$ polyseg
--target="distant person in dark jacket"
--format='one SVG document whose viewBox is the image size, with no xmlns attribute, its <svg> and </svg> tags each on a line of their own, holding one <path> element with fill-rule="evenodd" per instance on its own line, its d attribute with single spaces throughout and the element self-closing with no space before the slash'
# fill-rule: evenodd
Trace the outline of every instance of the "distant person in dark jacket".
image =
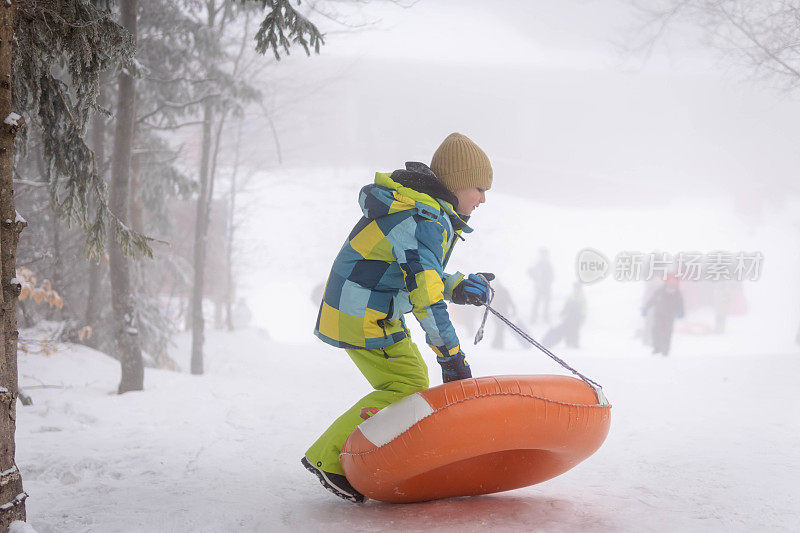
<svg viewBox="0 0 800 533">
<path fill-rule="evenodd" d="M 534 298 L 532 314 L 532 322 L 536 322 L 539 317 L 539 310 L 541 307 L 542 316 L 546 322 L 549 322 L 549 310 L 552 286 L 554 277 L 553 268 L 549 258 L 549 252 L 547 248 L 541 248 L 539 251 L 539 257 L 536 263 L 530 268 L 528 272 L 534 283 Z"/>
<path fill-rule="evenodd" d="M 652 336 L 653 342 L 653 354 L 660 354 L 667 356 L 670 350 L 671 340 L 675 319 L 684 317 L 683 298 L 679 288 L 679 279 L 671 274 L 661 287 L 651 297 L 642 310 L 642 315 L 645 316 L 650 308 L 654 307 Z"/>
<path fill-rule="evenodd" d="M 652 309 L 650 311 L 644 313 L 644 323 L 641 331 L 640 332 L 642 342 L 647 346 L 652 347 L 653 345 L 653 341 L 652 337 L 653 331 L 654 313 Z M 661 281 L 656 278 L 649 279 L 645 283 L 641 301 L 641 306 L 646 306 L 652 297 L 654 293 L 658 291 L 663 285 L 663 281 Z"/>
<path fill-rule="evenodd" d="M 800 326 L 798 326 L 798 330 L 796 336 L 795 341 L 799 346 L 800 344 Z"/>
<path fill-rule="evenodd" d="M 239 297 L 233 309 L 232 316 L 232 322 L 235 329 L 248 327 L 250 325 L 252 318 L 252 313 L 245 299 Z"/>
<path fill-rule="evenodd" d="M 547 332 L 543 339 L 543 344 L 548 347 L 553 347 L 564 340 L 568 347 L 579 348 L 579 337 L 580 329 L 586 317 L 586 303 L 581 282 L 575 282 L 572 293 L 568 297 L 560 315 L 561 319 L 561 323 Z"/>
<path fill-rule="evenodd" d="M 498 281 L 494 281 L 492 285 L 495 292 L 492 305 L 505 314 L 512 320 L 516 320 L 517 316 L 517 309 L 508 289 Z M 498 320 L 496 323 L 496 332 L 492 343 L 492 347 L 498 349 L 505 349 L 505 341 L 508 328 Z M 528 347 L 523 342 L 521 338 L 514 334 L 521 346 Z"/>
</svg>

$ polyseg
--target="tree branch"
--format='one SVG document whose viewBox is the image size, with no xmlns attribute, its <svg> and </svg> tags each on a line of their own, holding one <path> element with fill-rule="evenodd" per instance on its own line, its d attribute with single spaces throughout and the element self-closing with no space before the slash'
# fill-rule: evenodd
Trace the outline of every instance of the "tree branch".
<svg viewBox="0 0 800 533">
<path fill-rule="evenodd" d="M 221 96 L 219 93 L 212 93 L 204 96 L 196 100 L 184 103 L 164 102 L 151 112 L 137 119 L 137 123 L 146 123 L 146 120 L 162 110 L 166 108 L 175 109 L 184 109 L 190 106 L 202 103 L 209 98 Z"/>
<path fill-rule="evenodd" d="M 145 122 L 142 122 L 142 125 L 149 128 L 157 130 L 165 130 L 167 131 L 176 130 L 184 127 L 196 125 L 201 125 L 205 122 L 201 120 L 197 121 L 192 121 L 172 126 L 162 126 Z"/>
<path fill-rule="evenodd" d="M 738 29 L 747 39 L 759 49 L 766 54 L 767 57 L 784 68 L 787 71 L 786 74 L 790 74 L 795 77 L 800 81 L 800 71 L 790 65 L 777 55 L 768 47 L 761 42 L 754 34 L 752 30 L 746 22 L 735 19 L 721 4 L 718 9 L 734 27 Z"/>
</svg>

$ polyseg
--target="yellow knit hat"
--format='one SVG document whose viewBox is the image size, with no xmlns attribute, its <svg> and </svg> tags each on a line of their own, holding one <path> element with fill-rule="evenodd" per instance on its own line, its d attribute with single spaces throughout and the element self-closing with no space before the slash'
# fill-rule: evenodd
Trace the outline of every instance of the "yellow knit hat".
<svg viewBox="0 0 800 533">
<path fill-rule="evenodd" d="M 454 191 L 458 189 L 475 187 L 487 190 L 491 188 L 493 173 L 489 159 L 480 147 L 467 137 L 459 133 L 451 133 L 434 152 L 430 167 L 438 178 L 449 190 Z"/>
</svg>

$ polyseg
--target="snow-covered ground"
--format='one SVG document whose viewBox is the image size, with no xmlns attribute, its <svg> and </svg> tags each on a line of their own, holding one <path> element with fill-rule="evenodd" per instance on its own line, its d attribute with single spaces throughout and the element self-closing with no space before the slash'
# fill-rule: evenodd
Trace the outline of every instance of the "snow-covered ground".
<svg viewBox="0 0 800 533">
<path fill-rule="evenodd" d="M 29 521 L 40 533 L 68 531 L 379 531 L 383 530 L 522 531 L 796 531 L 800 505 L 800 418 L 795 407 L 800 350 L 792 341 L 798 324 L 799 260 L 792 218 L 797 209 L 769 209 L 761 218 L 738 219 L 724 201 L 658 208 L 573 209 L 541 205 L 503 190 L 501 175 L 470 223 L 477 230 L 455 249 L 449 271 L 494 271 L 514 295 L 524 320 L 531 303 L 528 269 L 540 246 L 549 246 L 556 267 L 555 312 L 572 284 L 576 252 L 587 245 L 613 257 L 618 251 L 761 251 L 765 258 L 761 279 L 745 284 L 749 315 L 731 317 L 725 336 L 676 334 L 670 358 L 653 357 L 633 336 L 640 325 L 641 285 L 606 280 L 585 288 L 589 309 L 580 349 L 556 349 L 557 354 L 603 385 L 613 406 L 610 436 L 598 452 L 572 471 L 540 485 L 503 494 L 401 506 L 370 502 L 360 507 L 332 497 L 298 464 L 304 450 L 336 416 L 370 388 L 343 352 L 322 344 L 311 335 L 318 305 L 310 296 L 315 286 L 324 281 L 332 259 L 358 216 L 357 193 L 373 176 L 367 169 L 296 169 L 258 176 L 238 236 L 241 291 L 253 310 L 253 327 L 232 333 L 207 330 L 206 374 L 188 375 L 189 338 L 182 334 L 171 352 L 183 371 L 146 369 L 145 391 L 116 396 L 120 365 L 110 357 L 81 346 L 63 346 L 53 355 L 19 354 L 20 377 L 36 403 L 18 410 L 17 457 L 26 490 Z M 472 347 L 472 331 L 458 330 L 475 375 L 563 372 L 550 360 L 509 340 L 510 350 L 493 350 L 491 322 L 484 343 Z M 691 311 L 685 321 L 710 325 L 713 316 L 708 309 Z M 421 347 L 436 385 L 439 370 L 429 349 Z M 423 336 L 411 318 L 415 339 L 422 346 Z M 546 327 L 540 323 L 529 330 L 539 338 Z"/>
<path fill-rule="evenodd" d="M 613 405 L 611 432 L 601 450 L 568 473 L 540 485 L 497 495 L 410 505 L 392 505 L 371 501 L 361 506 L 345 503 L 328 494 L 298 463 L 302 453 L 331 420 L 370 387 L 341 351 L 318 344 L 288 344 L 271 341 L 263 331 L 252 329 L 231 333 L 209 331 L 205 376 L 146 369 L 146 391 L 116 396 L 119 368 L 113 359 L 84 347 L 66 346 L 54 355 L 20 355 L 22 383 L 56 385 L 64 388 L 31 389 L 35 405 L 18 409 L 17 458 L 28 493 L 28 520 L 40 533 L 70 531 L 387 531 L 391 530 L 518 531 L 796 531 L 800 503 L 796 483 L 800 475 L 800 419 L 796 411 L 796 380 L 800 372 L 800 353 L 715 356 L 678 355 L 664 359 L 645 355 L 595 356 L 583 350 L 562 351 L 567 360 L 603 384 Z M 482 345 L 470 352 L 475 374 L 559 372 L 554 363 L 535 352 L 516 348 L 499 352 Z M 181 337 L 173 353 L 186 369 L 189 337 Z M 685 347 L 693 339 L 678 338 Z M 433 371 L 436 363 L 426 354 Z"/>
</svg>

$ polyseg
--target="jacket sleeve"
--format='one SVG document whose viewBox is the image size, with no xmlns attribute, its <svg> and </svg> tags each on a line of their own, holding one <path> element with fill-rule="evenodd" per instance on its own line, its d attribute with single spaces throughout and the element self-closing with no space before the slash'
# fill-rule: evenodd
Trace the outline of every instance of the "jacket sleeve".
<svg viewBox="0 0 800 533">
<path fill-rule="evenodd" d="M 442 274 L 442 279 L 444 286 L 444 290 L 443 294 L 446 301 L 451 301 L 454 288 L 463 280 L 465 276 L 461 273 L 457 271 L 455 274 L 451 274 L 445 273 Z"/>
<path fill-rule="evenodd" d="M 391 232 L 387 236 L 392 244 L 395 257 L 403 272 L 406 288 L 409 293 L 414 315 L 426 333 L 426 342 L 439 353 L 445 351 L 449 354 L 455 354 L 460 350 L 459 341 L 449 317 L 445 301 L 446 281 L 451 283 L 459 277 L 445 276 L 442 269 L 444 230 L 437 222 L 423 219 L 408 227 L 407 231 Z"/>
</svg>

